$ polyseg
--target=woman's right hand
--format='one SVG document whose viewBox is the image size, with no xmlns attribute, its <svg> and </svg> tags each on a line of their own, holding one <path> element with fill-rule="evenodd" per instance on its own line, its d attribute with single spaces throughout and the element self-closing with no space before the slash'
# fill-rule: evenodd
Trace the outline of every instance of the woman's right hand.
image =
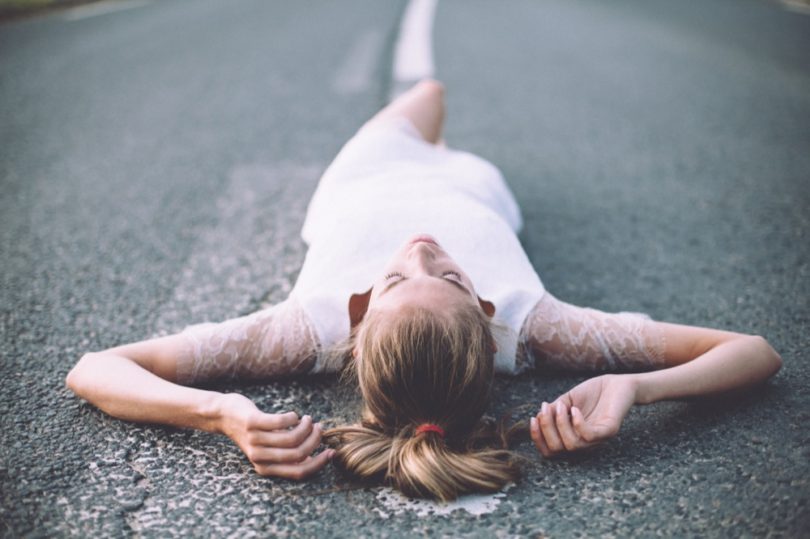
<svg viewBox="0 0 810 539">
<path fill-rule="evenodd" d="M 230 393 L 222 395 L 219 402 L 220 424 L 220 431 L 233 440 L 249 459 L 258 473 L 263 476 L 274 476 L 297 480 L 303 479 L 321 469 L 334 454 L 334 450 L 326 450 L 313 456 L 313 451 L 320 445 L 322 430 L 320 424 L 313 425 L 310 415 L 300 419 L 295 412 L 280 414 L 270 414 L 261 412 L 251 400 L 240 394 Z"/>
</svg>

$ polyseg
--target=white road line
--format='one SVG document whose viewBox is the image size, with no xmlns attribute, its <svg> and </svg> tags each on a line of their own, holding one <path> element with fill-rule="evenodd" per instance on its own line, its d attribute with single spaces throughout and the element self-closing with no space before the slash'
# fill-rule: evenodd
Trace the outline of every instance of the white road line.
<svg viewBox="0 0 810 539">
<path fill-rule="evenodd" d="M 83 6 L 72 8 L 65 11 L 62 17 L 67 21 L 76 21 L 107 14 L 137 8 L 149 4 L 153 0 L 124 0 L 116 1 L 108 0 Z"/>
<path fill-rule="evenodd" d="M 485 494 L 479 495 L 473 494 L 461 496 L 452 502 L 442 503 L 426 499 L 412 499 L 389 487 L 385 487 L 377 491 L 376 501 L 384 508 L 373 508 L 382 517 L 386 519 L 392 516 L 399 516 L 406 512 L 412 513 L 419 517 L 430 517 L 447 516 L 456 511 L 465 511 L 471 515 L 477 516 L 493 512 L 507 495 L 507 491 L 513 487 L 515 483 L 509 483 L 499 492 L 492 494 Z"/>
<path fill-rule="evenodd" d="M 344 95 L 360 93 L 369 89 L 373 81 L 373 73 L 375 65 L 383 46 L 383 34 L 381 30 L 375 29 L 361 34 L 356 40 L 343 62 L 338 69 L 332 83 L 333 89 L 339 94 Z"/>
<path fill-rule="evenodd" d="M 392 97 L 399 93 L 404 85 L 434 75 L 434 67 L 432 47 L 432 30 L 437 0 L 410 0 L 402 19 L 395 49 L 392 73 Z"/>
<path fill-rule="evenodd" d="M 779 0 L 785 10 L 793 12 L 806 15 L 810 15 L 810 3 L 806 0 Z"/>
<path fill-rule="evenodd" d="M 262 308 L 286 298 L 305 255 L 306 249 L 299 236 L 309 197 L 324 166 L 314 164 L 277 163 L 272 165 L 252 164 L 238 165 L 228 173 L 228 186 L 210 207 L 216 218 L 209 227 L 200 228 L 189 257 L 179 274 L 171 299 L 162 306 L 154 324 L 159 334 L 178 331 L 190 323 L 221 320 Z"/>
</svg>

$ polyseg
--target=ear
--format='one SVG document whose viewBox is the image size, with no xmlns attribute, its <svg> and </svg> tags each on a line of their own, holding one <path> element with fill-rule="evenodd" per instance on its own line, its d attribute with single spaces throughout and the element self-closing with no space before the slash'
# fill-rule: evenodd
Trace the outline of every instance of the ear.
<svg viewBox="0 0 810 539">
<path fill-rule="evenodd" d="M 349 300 L 349 306 L 350 326 L 352 329 L 358 325 L 361 322 L 367 311 L 372 289 L 370 287 L 366 292 L 358 294 L 352 294 Z"/>
<path fill-rule="evenodd" d="M 496 310 L 494 304 L 488 301 L 478 297 L 479 304 L 487 316 L 491 318 L 494 316 Z"/>
<path fill-rule="evenodd" d="M 494 304 L 477 296 L 478 298 L 479 304 L 486 315 L 491 319 L 494 315 L 496 310 Z M 497 353 L 497 345 L 493 337 L 491 344 L 492 352 L 493 354 Z"/>
</svg>

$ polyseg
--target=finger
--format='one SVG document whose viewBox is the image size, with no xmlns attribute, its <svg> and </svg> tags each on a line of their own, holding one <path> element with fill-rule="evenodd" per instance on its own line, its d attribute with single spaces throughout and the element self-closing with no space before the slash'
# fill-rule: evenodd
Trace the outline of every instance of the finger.
<svg viewBox="0 0 810 539">
<path fill-rule="evenodd" d="M 307 415 L 302 417 L 300 422 L 294 428 L 289 430 L 259 431 L 254 431 L 250 433 L 249 438 L 250 443 L 254 445 L 287 448 L 297 447 L 303 443 L 311 433 L 313 427 L 312 418 Z"/>
<path fill-rule="evenodd" d="M 570 392 L 567 392 L 556 399 L 550 406 L 556 406 L 560 401 L 568 408 L 573 407 L 573 401 L 571 397 Z"/>
<path fill-rule="evenodd" d="M 556 405 L 555 416 L 555 422 L 563 444 L 567 451 L 573 451 L 582 447 L 583 443 L 579 435 L 575 431 L 573 426 L 566 406 L 559 400 Z"/>
<path fill-rule="evenodd" d="M 612 423 L 592 424 L 587 422 L 579 409 L 572 409 L 572 419 L 574 427 L 583 439 L 590 444 L 594 444 L 603 441 L 616 435 L 618 431 L 618 426 Z"/>
<path fill-rule="evenodd" d="M 334 455 L 334 450 L 330 449 L 308 458 L 299 463 L 293 464 L 258 464 L 254 467 L 260 475 L 281 477 L 294 480 L 301 480 L 315 473 L 325 466 Z"/>
<path fill-rule="evenodd" d="M 248 456 L 252 463 L 297 463 L 302 461 L 308 457 L 317 448 L 321 441 L 321 428 L 320 424 L 315 424 L 308 437 L 299 446 L 292 448 L 279 448 L 259 446 L 254 446 L 250 448 Z"/>
<path fill-rule="evenodd" d="M 298 415 L 294 412 L 289 412 L 282 414 L 271 414 L 259 412 L 249 418 L 248 425 L 248 429 L 265 430 L 272 430 L 285 429 L 297 425 L 299 421 Z"/>
<path fill-rule="evenodd" d="M 591 442 L 589 429 L 581 412 L 578 408 L 572 406 L 571 413 L 572 419 L 572 423 L 575 429 L 584 440 L 588 442 Z M 588 434 L 586 437 L 586 433 Z"/>
<path fill-rule="evenodd" d="M 537 417 L 532 417 L 530 421 L 530 435 L 538 451 L 545 457 L 550 457 L 552 454 L 543 438 L 540 428 L 540 424 Z"/>
<path fill-rule="evenodd" d="M 541 408 L 539 419 L 542 434 L 551 453 L 557 453 L 565 450 L 559 433 L 555 424 L 553 407 L 544 402 Z"/>
</svg>

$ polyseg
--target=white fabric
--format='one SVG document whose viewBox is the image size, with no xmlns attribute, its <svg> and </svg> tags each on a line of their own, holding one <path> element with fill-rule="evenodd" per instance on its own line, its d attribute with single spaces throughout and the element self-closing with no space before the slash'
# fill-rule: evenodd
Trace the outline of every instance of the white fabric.
<svg viewBox="0 0 810 539">
<path fill-rule="evenodd" d="M 285 375 L 305 373 L 311 370 L 318 352 L 318 339 L 311 322 L 304 311 L 293 297 L 285 301 L 252 314 L 218 323 L 205 323 L 187 327 L 183 333 L 188 345 L 177 365 L 177 381 L 186 384 L 215 379 L 265 378 Z"/>
<path fill-rule="evenodd" d="M 655 326 L 645 315 L 630 313 L 610 314 L 566 304 L 546 292 L 516 236 L 522 224 L 519 208 L 498 170 L 486 161 L 469 153 L 437 147 L 424 141 L 410 122 L 404 118 L 363 128 L 343 149 L 326 171 L 309 206 L 301 236 L 310 247 L 295 286 L 286 302 L 253 314 L 217 324 L 192 325 L 183 332 L 189 347 L 178 365 L 178 378 L 186 383 L 225 377 L 263 377 L 304 372 L 321 372 L 339 369 L 329 349 L 349 338 L 348 300 L 353 293 L 365 292 L 380 275 L 387 260 L 406 239 L 418 233 L 430 233 L 470 276 L 478 295 L 496 305 L 495 320 L 502 330 L 493 332 L 497 342 L 496 371 L 514 374 L 537 365 L 576 369 L 641 368 L 663 365 L 665 345 Z"/>
<path fill-rule="evenodd" d="M 525 322 L 520 335 L 521 343 L 517 369 L 544 367 L 569 370 L 592 371 L 641 369 L 664 366 L 666 345 L 664 337 L 659 328 L 646 314 L 629 312 L 607 313 L 594 309 L 575 306 L 561 301 L 547 292 L 530 313 Z"/>
<path fill-rule="evenodd" d="M 518 333 L 529 311 L 543 295 L 544 289 L 516 236 L 522 222 L 519 208 L 498 170 L 490 163 L 469 153 L 438 147 L 423 140 L 408 119 L 402 118 L 364 128 L 345 146 L 324 175 L 309 206 L 302 234 L 309 247 L 305 262 L 291 295 L 298 299 L 313 321 L 323 348 L 348 338 L 350 327 L 347 305 L 350 294 L 366 291 L 380 275 L 388 259 L 408 238 L 421 233 L 430 233 L 469 276 L 479 296 L 492 302 L 496 308 L 495 318 L 507 331 L 496 333 L 497 344 L 496 369 L 513 373 Z M 318 372 L 327 366 L 320 360 L 313 369 Z"/>
</svg>

